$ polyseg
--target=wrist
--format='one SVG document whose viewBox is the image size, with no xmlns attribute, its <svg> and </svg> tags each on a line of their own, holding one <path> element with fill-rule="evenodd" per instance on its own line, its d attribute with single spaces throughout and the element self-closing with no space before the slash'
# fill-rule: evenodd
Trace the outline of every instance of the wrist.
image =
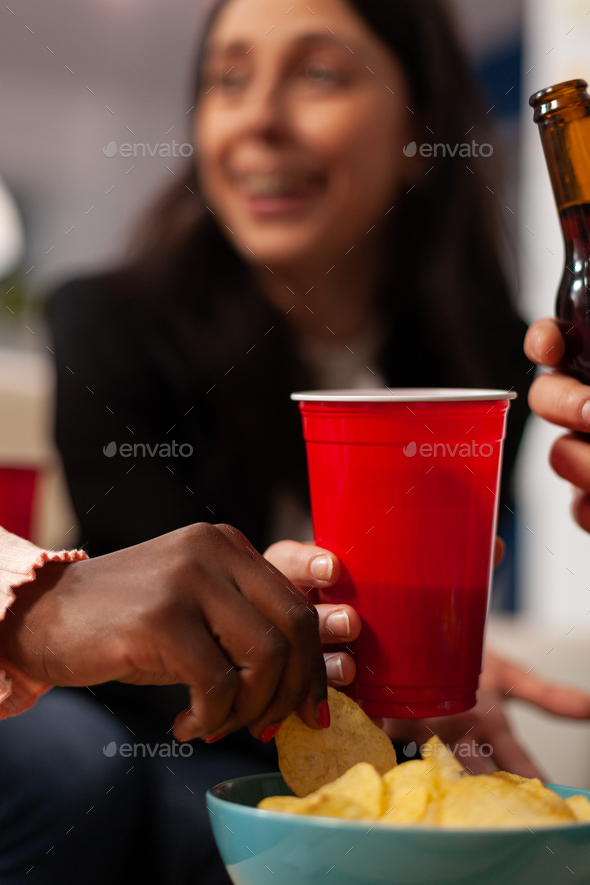
<svg viewBox="0 0 590 885">
<path fill-rule="evenodd" d="M 52 619 L 51 610 L 58 586 L 64 571 L 72 564 L 50 562 L 35 570 L 35 580 L 15 589 L 16 598 L 0 623 L 0 656 L 11 662 L 30 675 L 48 682 L 44 659 L 47 628 Z"/>
</svg>

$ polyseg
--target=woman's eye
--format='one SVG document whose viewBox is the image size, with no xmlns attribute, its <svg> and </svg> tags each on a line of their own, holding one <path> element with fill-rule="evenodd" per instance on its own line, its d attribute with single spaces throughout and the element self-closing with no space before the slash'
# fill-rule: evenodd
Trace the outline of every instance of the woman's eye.
<svg viewBox="0 0 590 885">
<path fill-rule="evenodd" d="M 221 79 L 221 86 L 230 92 L 234 91 L 243 87 L 246 81 L 246 77 L 242 74 L 237 73 L 235 74 L 224 74 Z"/>
<path fill-rule="evenodd" d="M 340 83 L 342 79 L 336 70 L 325 64 L 317 62 L 309 62 L 305 68 L 305 75 L 308 81 L 315 84 L 335 84 Z"/>
<path fill-rule="evenodd" d="M 221 75 L 219 79 L 220 86 L 226 91 L 231 92 L 238 91 L 243 88 L 246 82 L 247 78 L 244 72 L 233 68 L 231 68 Z"/>
</svg>

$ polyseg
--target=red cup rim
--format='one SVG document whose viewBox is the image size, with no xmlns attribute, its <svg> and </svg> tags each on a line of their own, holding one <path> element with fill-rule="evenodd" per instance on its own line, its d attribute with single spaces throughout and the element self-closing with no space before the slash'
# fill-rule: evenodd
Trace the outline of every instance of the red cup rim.
<svg viewBox="0 0 590 885">
<path fill-rule="evenodd" d="M 489 389 L 437 388 L 384 388 L 382 389 L 358 389 L 324 390 L 297 392 L 291 394 L 291 400 L 308 402 L 455 402 L 510 400 L 517 398 L 517 392 Z"/>
</svg>

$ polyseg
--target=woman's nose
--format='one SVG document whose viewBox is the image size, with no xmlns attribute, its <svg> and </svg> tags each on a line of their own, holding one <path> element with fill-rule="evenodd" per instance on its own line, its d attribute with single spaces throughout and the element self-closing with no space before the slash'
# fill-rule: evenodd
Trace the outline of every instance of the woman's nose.
<svg viewBox="0 0 590 885">
<path fill-rule="evenodd" d="M 242 127 L 248 134 L 268 142 L 274 142 L 282 140 L 288 131 L 288 116 L 284 100 L 278 88 L 268 83 L 259 83 L 245 99 L 243 108 Z"/>
</svg>

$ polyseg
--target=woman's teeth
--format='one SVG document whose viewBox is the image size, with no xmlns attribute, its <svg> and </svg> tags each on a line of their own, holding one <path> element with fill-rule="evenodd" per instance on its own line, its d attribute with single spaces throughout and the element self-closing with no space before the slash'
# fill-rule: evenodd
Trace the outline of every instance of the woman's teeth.
<svg viewBox="0 0 590 885">
<path fill-rule="evenodd" d="M 241 186 L 248 196 L 262 198 L 275 197 L 296 194 L 308 190 L 314 182 L 314 178 L 309 173 L 277 172 L 270 173 L 250 173 L 241 177 Z"/>
</svg>

